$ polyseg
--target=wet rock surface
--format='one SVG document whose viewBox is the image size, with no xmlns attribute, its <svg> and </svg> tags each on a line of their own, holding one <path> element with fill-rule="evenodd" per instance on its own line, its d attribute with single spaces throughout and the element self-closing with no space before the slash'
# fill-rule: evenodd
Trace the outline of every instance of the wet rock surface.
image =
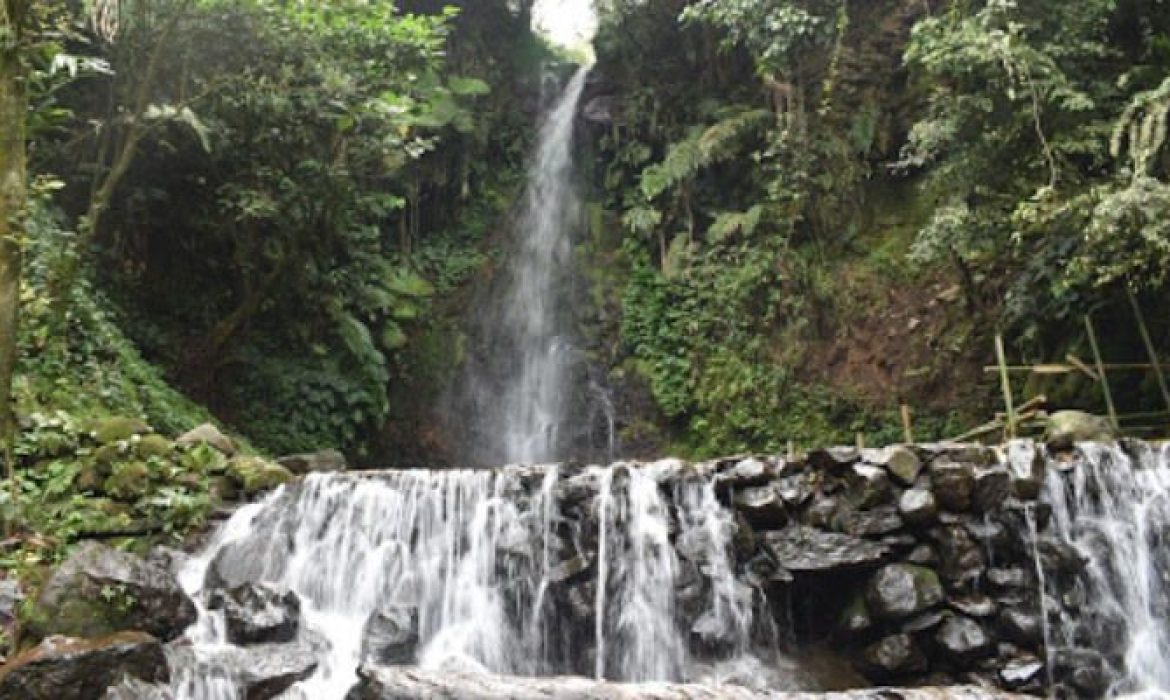
<svg viewBox="0 0 1170 700">
<path fill-rule="evenodd" d="M 245 584 L 234 589 L 213 592 L 209 607 L 223 610 L 228 640 L 235 644 L 279 643 L 291 641 L 297 634 L 301 606 L 299 598 L 292 591 L 283 591 L 259 584 Z"/>
<path fill-rule="evenodd" d="M 124 632 L 95 639 L 80 639 L 52 637 L 0 668 L 0 700 L 101 700 L 109 687 L 128 676 L 149 684 L 166 682 L 169 678 L 167 660 L 160 642 L 150 635 L 139 632 Z"/>
</svg>

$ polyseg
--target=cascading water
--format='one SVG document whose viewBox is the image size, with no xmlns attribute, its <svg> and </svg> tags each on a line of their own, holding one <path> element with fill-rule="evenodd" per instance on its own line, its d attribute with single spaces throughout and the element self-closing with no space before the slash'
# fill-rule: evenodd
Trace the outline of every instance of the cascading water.
<svg viewBox="0 0 1170 700">
<path fill-rule="evenodd" d="M 589 70 L 581 66 L 550 104 L 542 121 L 528 171 L 527 183 L 501 276 L 482 291 L 483 305 L 476 308 L 470 325 L 472 340 L 464 375 L 449 398 L 458 405 L 449 407 L 453 433 L 466 435 L 456 440 L 469 460 L 484 465 L 545 462 L 563 458 L 567 448 L 583 438 L 575 433 L 593 409 L 606 410 L 606 401 L 597 402 L 596 389 L 588 379 L 587 363 L 573 332 L 573 302 L 577 282 L 573 260 L 573 238 L 581 223 L 573 157 L 577 110 Z M 546 87 L 558 83 L 549 77 Z"/>
<path fill-rule="evenodd" d="M 1053 508 L 1049 536 L 1037 535 L 1037 568 L 1047 592 L 1045 641 L 1049 649 L 1049 664 L 1078 669 L 1079 673 L 1104 672 L 1093 667 L 1100 657 L 1085 650 L 1103 652 L 1114 668 L 1108 694 L 1135 693 L 1161 697 L 1170 692 L 1170 631 L 1167 625 L 1170 613 L 1170 499 L 1170 446 L 1155 448 L 1132 444 L 1133 454 L 1117 445 L 1083 444 L 1074 462 L 1052 464 L 1046 479 L 1045 498 Z M 1070 549 L 1083 564 L 1073 576 L 1063 574 L 1061 546 Z"/>
<path fill-rule="evenodd" d="M 515 675 L 592 674 L 619 680 L 710 680 L 711 665 L 775 651 L 752 640 L 752 589 L 738 579 L 730 539 L 735 517 L 715 497 L 711 477 L 680 476 L 682 464 L 668 461 L 642 466 L 623 464 L 562 472 L 558 467 L 508 468 L 492 471 L 407 471 L 314 476 L 236 514 L 202 555 L 189 561 L 179 578 L 190 595 L 200 602 L 200 620 L 188 634 L 191 646 L 174 650 L 172 691 L 183 700 L 236 700 L 246 696 L 249 652 L 230 643 L 223 611 L 211 602 L 241 585 L 293 592 L 301 603 L 297 645 L 311 657 L 312 675 L 294 687 L 303 698 L 340 699 L 357 680 L 356 669 L 379 656 L 373 628 L 386 617 L 404 627 L 399 661 L 430 669 L 491 672 Z M 676 599 L 675 591 L 688 591 L 686 601 Z"/>
</svg>

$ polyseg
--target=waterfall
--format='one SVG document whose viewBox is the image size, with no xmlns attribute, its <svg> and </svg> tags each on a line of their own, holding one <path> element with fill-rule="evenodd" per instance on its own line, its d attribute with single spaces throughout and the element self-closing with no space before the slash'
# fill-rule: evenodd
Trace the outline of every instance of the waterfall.
<svg viewBox="0 0 1170 700">
<path fill-rule="evenodd" d="M 295 593 L 301 604 L 300 642 L 315 656 L 315 672 L 296 686 L 305 698 L 341 699 L 357 679 L 356 669 L 371 658 L 367 638 L 377 616 L 394 615 L 413 628 L 408 660 L 425 669 L 495 672 L 522 676 L 590 672 L 580 660 L 595 657 L 597 675 L 618 680 L 697 680 L 702 663 L 750 655 L 751 590 L 738 580 L 729 536 L 735 517 L 715 497 L 710 478 L 678 484 L 672 492 L 667 483 L 678 478 L 680 463 L 667 461 L 643 466 L 627 464 L 590 468 L 566 475 L 556 466 L 492 470 L 375 472 L 358 475 L 315 475 L 235 514 L 203 553 L 189 561 L 180 573 L 180 583 L 199 604 L 200 620 L 188 633 L 191 646 L 174 651 L 172 691 L 182 700 L 236 700 L 246 693 L 240 667 L 245 651 L 228 642 L 223 610 L 212 610 L 210 601 L 241 581 Z M 700 593 L 693 611 L 681 611 L 673 592 L 689 583 Z M 717 652 L 705 640 L 714 634 L 729 641 Z M 570 605 L 576 596 L 584 596 L 585 606 Z"/>
<path fill-rule="evenodd" d="M 1170 631 L 1165 624 L 1170 615 L 1170 527 L 1170 446 L 1150 447 L 1134 443 L 1131 452 L 1118 445 L 1082 444 L 1074 461 L 1050 464 L 1044 494 L 1051 507 L 1050 536 L 1038 535 L 1037 566 L 1045 592 L 1046 637 L 1051 665 L 1087 667 L 1085 650 L 1098 650 L 1115 666 L 1110 695 L 1129 693 L 1164 693 L 1170 689 Z M 1073 575 L 1060 563 L 1071 558 L 1060 547 L 1070 548 L 1079 562 Z"/>
<path fill-rule="evenodd" d="M 524 193 L 511 229 L 511 241 L 503 253 L 501 274 L 488 280 L 469 322 L 472 339 L 466 368 L 447 399 L 448 424 L 454 441 L 468 459 L 480 465 L 525 464 L 564 458 L 569 447 L 593 440 L 586 425 L 596 424 L 596 412 L 612 413 L 606 394 L 590 376 L 585 357 L 572 330 L 578 280 L 573 261 L 573 239 L 580 226 L 580 207 L 573 161 L 573 131 L 588 69 L 581 66 L 564 86 L 550 76 L 543 82 L 546 88 L 557 85 L 558 92 L 545 111 L 529 163 Z"/>
</svg>

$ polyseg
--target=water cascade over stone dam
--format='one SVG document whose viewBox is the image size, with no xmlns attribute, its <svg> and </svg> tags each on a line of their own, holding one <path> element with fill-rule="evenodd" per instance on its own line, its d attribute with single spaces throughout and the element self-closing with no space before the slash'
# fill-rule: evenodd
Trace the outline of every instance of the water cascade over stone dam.
<svg viewBox="0 0 1170 700">
<path fill-rule="evenodd" d="M 875 685 L 943 687 L 881 697 L 997 697 L 1000 692 L 1087 698 L 1170 690 L 1168 634 L 1170 553 L 1164 542 L 1170 522 L 1170 449 L 1137 442 L 1082 446 L 1055 456 L 1029 441 L 999 447 L 932 445 L 874 450 L 828 449 L 793 458 L 751 457 L 690 463 L 672 460 L 592 466 L 568 464 L 469 471 L 399 471 L 314 474 L 236 512 L 201 553 L 178 565 L 179 579 L 198 607 L 198 622 L 168 648 L 171 683 L 156 696 L 193 700 L 451 698 L 790 697 L 784 693 L 850 689 L 861 698 Z"/>
</svg>

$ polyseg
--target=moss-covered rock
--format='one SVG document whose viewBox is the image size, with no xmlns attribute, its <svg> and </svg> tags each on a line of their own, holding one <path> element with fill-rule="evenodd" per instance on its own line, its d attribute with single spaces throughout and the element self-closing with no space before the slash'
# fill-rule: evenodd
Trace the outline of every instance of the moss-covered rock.
<svg viewBox="0 0 1170 700">
<path fill-rule="evenodd" d="M 122 440 L 127 440 L 134 436 L 151 433 L 150 427 L 140 419 L 122 416 L 115 416 L 98 421 L 94 426 L 92 432 L 95 440 L 102 445 L 109 445 Z"/>
<path fill-rule="evenodd" d="M 104 492 L 114 498 L 127 501 L 134 500 L 143 495 L 149 490 L 151 477 L 150 468 L 142 461 L 130 461 L 116 465 L 110 477 L 105 480 L 103 487 Z"/>
<path fill-rule="evenodd" d="M 93 463 L 83 465 L 76 478 L 74 484 L 77 490 L 83 493 L 101 493 L 103 489 L 106 477 L 98 465 Z"/>
<path fill-rule="evenodd" d="M 48 640 L 18 657 L 0 669 L 0 700 L 88 700 L 105 697 L 105 688 L 128 677 L 148 682 L 166 682 L 169 678 L 167 661 L 162 645 L 152 636 L 139 632 L 121 632 L 101 639 L 60 639 Z"/>
<path fill-rule="evenodd" d="M 137 456 L 143 459 L 148 459 L 152 457 L 156 457 L 166 459 L 172 456 L 175 448 L 173 443 L 163 436 L 156 434 L 150 434 L 142 437 L 134 446 L 134 451 Z"/>
<path fill-rule="evenodd" d="M 94 637 L 129 629 L 143 630 L 165 641 L 175 638 L 196 619 L 195 607 L 182 591 L 171 574 L 137 557 L 94 542 L 86 542 L 57 569 L 43 587 L 34 605 L 25 607 L 25 627 L 36 639 L 56 634 L 80 637 Z"/>
<path fill-rule="evenodd" d="M 210 489 L 211 496 L 215 499 L 220 500 L 236 500 L 239 496 L 239 489 L 233 480 L 225 475 L 212 478 Z"/>
<path fill-rule="evenodd" d="M 245 455 L 236 457 L 229 461 L 227 465 L 227 474 L 244 493 L 249 495 L 274 488 L 293 480 L 294 476 L 289 470 L 279 465 L 256 456 Z"/>
<path fill-rule="evenodd" d="M 115 443 L 99 446 L 93 453 L 92 458 L 95 464 L 107 467 L 123 459 L 126 454 L 126 450 L 120 445 Z"/>
</svg>

